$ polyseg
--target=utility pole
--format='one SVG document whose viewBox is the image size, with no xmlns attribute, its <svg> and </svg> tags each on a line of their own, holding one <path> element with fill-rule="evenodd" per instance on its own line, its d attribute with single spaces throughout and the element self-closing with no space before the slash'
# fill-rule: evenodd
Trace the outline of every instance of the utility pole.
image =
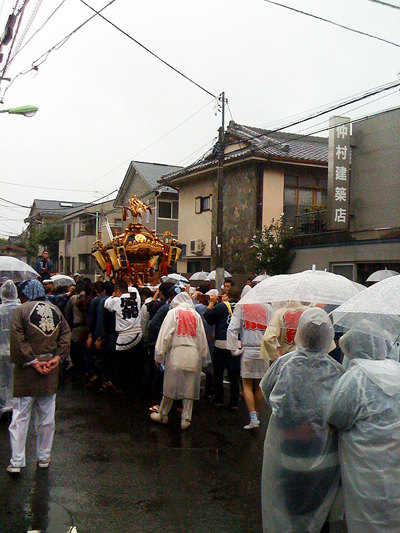
<svg viewBox="0 0 400 533">
<path fill-rule="evenodd" d="M 224 131 L 225 129 L 225 94 L 223 91 L 218 98 L 221 103 L 222 123 L 221 127 L 219 129 L 218 154 L 217 186 L 217 212 L 216 217 L 217 221 L 216 242 L 216 249 L 217 253 L 216 264 L 216 288 L 219 290 L 224 281 L 224 270 L 223 237 L 223 169 L 224 161 L 225 139 Z"/>
</svg>

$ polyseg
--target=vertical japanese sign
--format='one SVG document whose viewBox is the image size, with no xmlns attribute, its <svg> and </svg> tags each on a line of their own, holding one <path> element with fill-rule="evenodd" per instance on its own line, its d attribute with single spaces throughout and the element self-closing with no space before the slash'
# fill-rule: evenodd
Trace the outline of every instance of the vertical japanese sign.
<svg viewBox="0 0 400 533">
<path fill-rule="evenodd" d="M 346 230 L 349 226 L 349 193 L 350 147 L 350 118 L 336 116 L 330 118 L 329 125 L 330 129 L 329 138 L 328 181 L 327 210 L 327 228 L 330 230 Z"/>
</svg>

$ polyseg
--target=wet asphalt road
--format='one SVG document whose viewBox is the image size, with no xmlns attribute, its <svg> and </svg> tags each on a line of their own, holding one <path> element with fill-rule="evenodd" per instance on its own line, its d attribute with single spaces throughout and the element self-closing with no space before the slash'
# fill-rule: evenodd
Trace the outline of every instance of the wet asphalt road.
<svg viewBox="0 0 400 533">
<path fill-rule="evenodd" d="M 9 461 L 10 453 L 7 424 L 0 423 L 0 529 L 1 533 L 22 533 L 34 530 L 50 533 L 66 533 L 73 524 L 79 533 L 182 533 L 261 533 L 260 481 L 263 443 L 269 413 L 263 412 L 261 428 L 256 431 L 243 431 L 247 418 L 244 400 L 240 401 L 238 413 L 210 405 L 203 400 L 195 403 L 191 428 L 183 432 L 180 428 L 180 416 L 174 404 L 169 425 L 163 426 L 150 422 L 148 409 L 157 399 L 148 393 L 132 399 L 107 396 L 83 389 L 81 381 L 68 377 L 61 381 L 57 400 L 56 431 L 50 469 L 42 471 L 36 468 L 33 430 L 29 434 L 27 448 L 27 466 L 18 478 L 10 478 L 5 469 Z M 345 530 L 335 528 L 334 533 Z"/>
</svg>

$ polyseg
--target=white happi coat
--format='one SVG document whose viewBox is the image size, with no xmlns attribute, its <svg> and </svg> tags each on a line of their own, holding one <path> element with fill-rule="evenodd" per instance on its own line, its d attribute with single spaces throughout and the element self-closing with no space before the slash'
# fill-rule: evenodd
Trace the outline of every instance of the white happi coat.
<svg viewBox="0 0 400 533">
<path fill-rule="evenodd" d="M 172 399 L 199 399 L 200 389 L 201 369 L 210 362 L 210 358 L 206 336 L 201 316 L 195 310 L 192 301 L 187 293 L 182 293 L 177 295 L 171 303 L 169 311 L 164 320 L 158 336 L 155 348 L 155 361 L 165 366 L 163 395 Z"/>
</svg>

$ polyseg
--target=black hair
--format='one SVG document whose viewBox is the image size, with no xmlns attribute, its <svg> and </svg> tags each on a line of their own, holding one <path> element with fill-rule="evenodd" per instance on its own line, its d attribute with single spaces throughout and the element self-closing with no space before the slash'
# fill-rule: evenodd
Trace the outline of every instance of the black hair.
<svg viewBox="0 0 400 533">
<path fill-rule="evenodd" d="M 148 298 L 153 296 L 153 291 L 148 287 L 143 287 L 140 289 L 140 293 L 144 298 Z"/>
<path fill-rule="evenodd" d="M 126 281 L 122 279 L 120 280 L 118 280 L 115 284 L 115 289 L 118 289 L 123 294 L 128 292 L 128 285 Z"/>
<path fill-rule="evenodd" d="M 168 298 L 170 296 L 169 292 L 170 294 L 171 288 L 175 285 L 171 282 L 165 282 L 159 285 L 159 291 L 163 294 L 165 298 Z"/>
</svg>

